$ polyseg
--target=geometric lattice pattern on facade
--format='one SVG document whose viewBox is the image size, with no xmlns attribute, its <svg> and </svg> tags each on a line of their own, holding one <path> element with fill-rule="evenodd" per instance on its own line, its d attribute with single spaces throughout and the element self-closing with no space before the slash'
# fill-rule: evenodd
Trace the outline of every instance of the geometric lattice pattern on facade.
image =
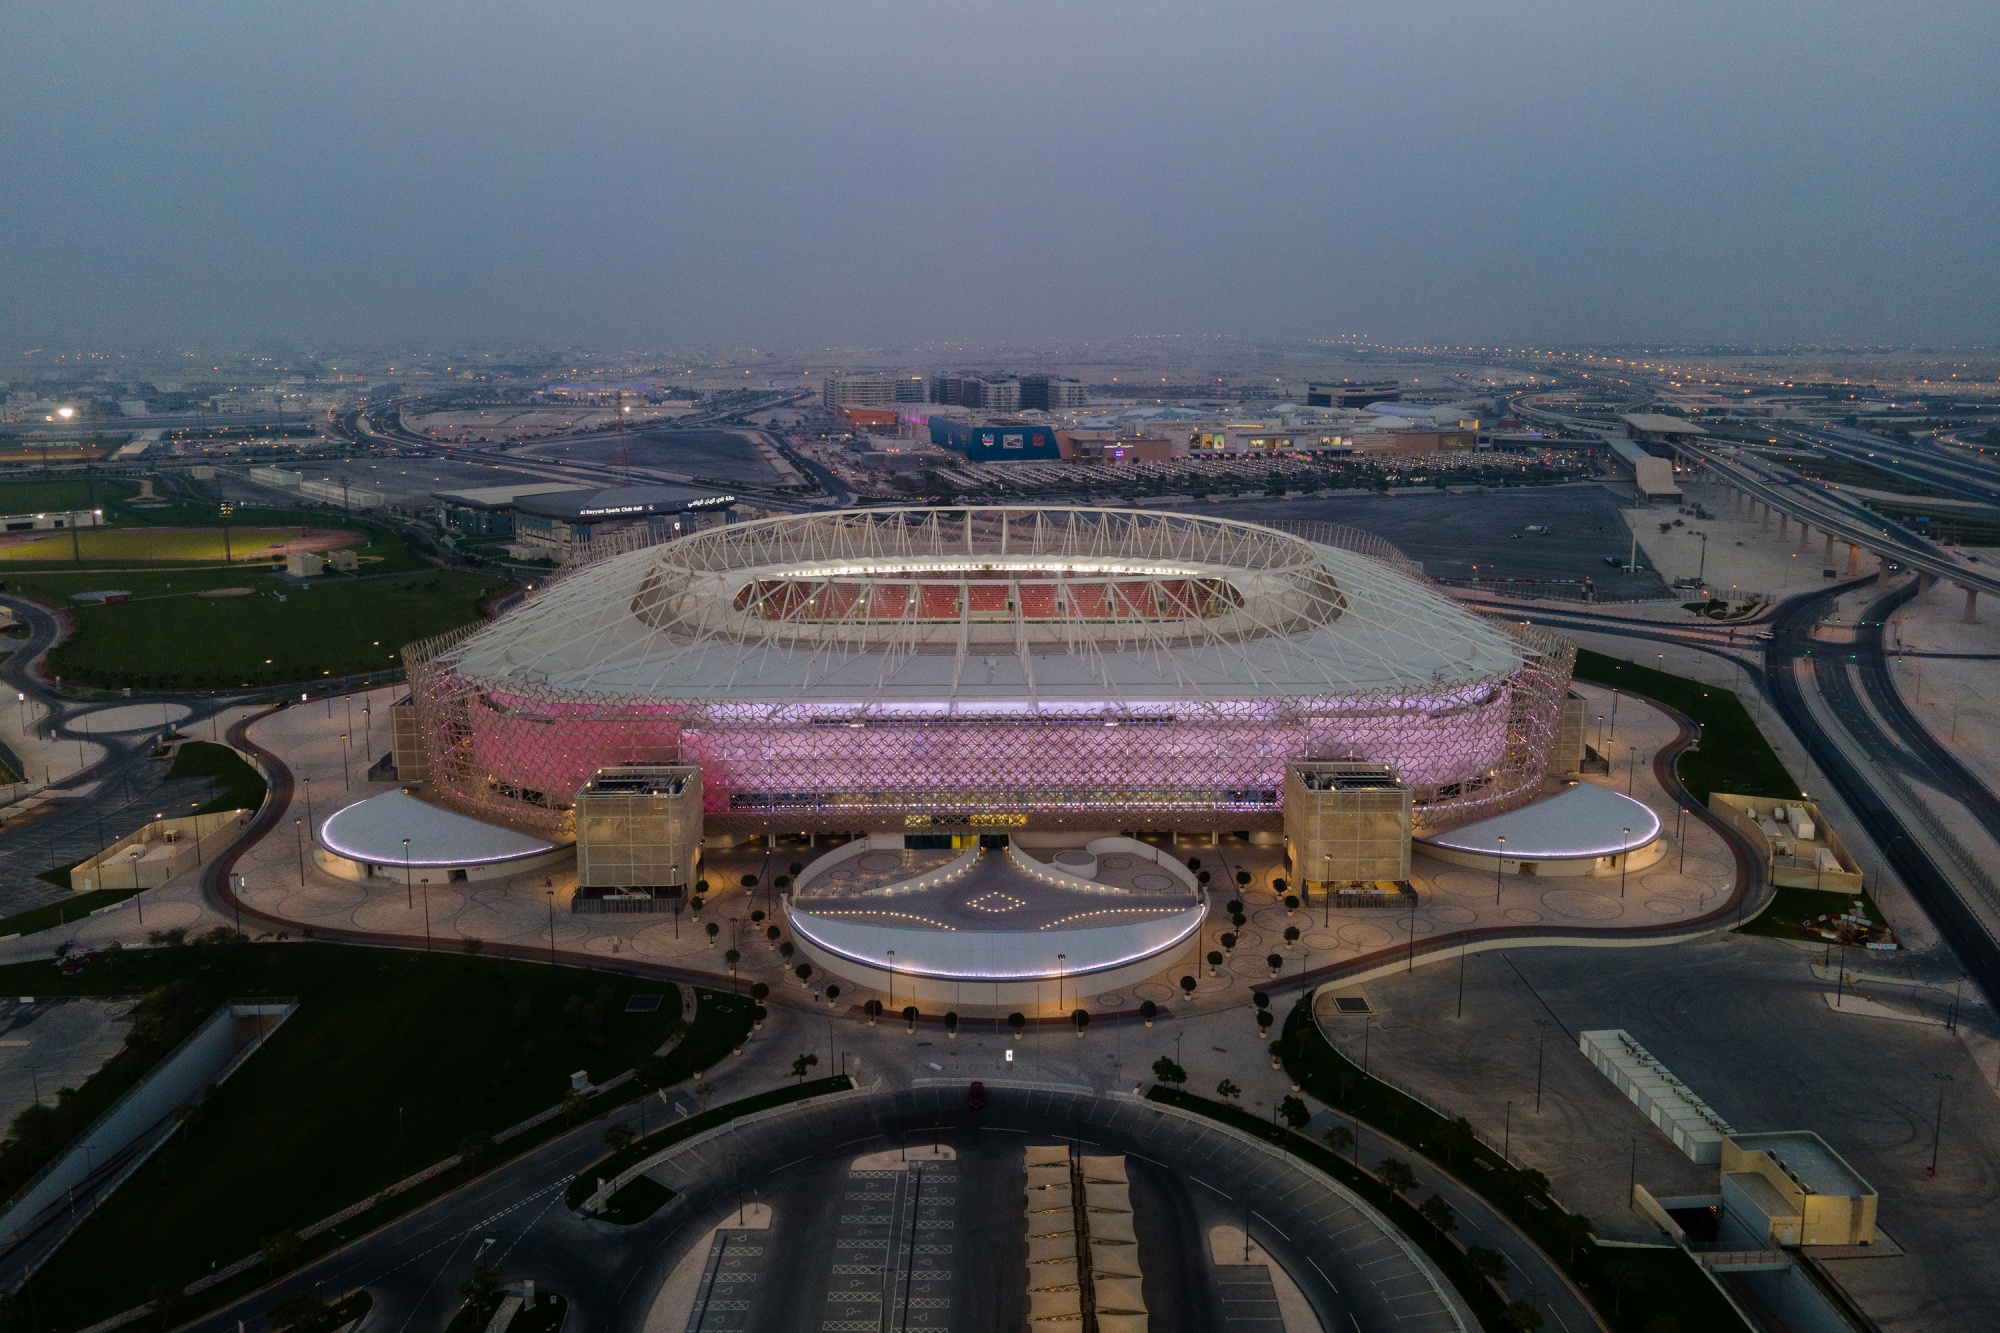
<svg viewBox="0 0 2000 1333">
<path fill-rule="evenodd" d="M 980 506 L 821 512 L 730 525 L 599 559 L 560 578 L 497 620 L 404 649 L 434 785 L 446 800 L 470 812 L 569 837 L 575 791 L 607 764 L 699 764 L 710 830 L 845 831 L 916 827 L 1277 828 L 1288 761 L 1355 758 L 1388 764 L 1413 793 L 1419 831 L 1496 813 L 1531 799 L 1546 772 L 1575 652 L 1553 633 L 1477 617 L 1425 582 L 1416 567 L 1374 536 L 1327 525 L 1292 531 L 1205 516 L 1114 509 Z"/>
</svg>

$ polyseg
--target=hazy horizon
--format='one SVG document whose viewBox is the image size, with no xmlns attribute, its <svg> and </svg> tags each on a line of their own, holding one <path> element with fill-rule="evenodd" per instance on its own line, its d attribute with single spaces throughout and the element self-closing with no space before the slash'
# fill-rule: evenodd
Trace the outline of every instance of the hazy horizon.
<svg viewBox="0 0 2000 1333">
<path fill-rule="evenodd" d="M 0 326 L 10 355 L 36 343 L 609 346 L 1002 343 L 1181 332 L 1286 340 L 1364 333 L 1382 340 L 1980 344 L 2000 339 L 2000 13 L 1991 4 L 1671 5 L 1628 11 L 1573 4 L 1266 5 L 1252 8 L 852 5 L 297 6 L 125 4 L 16 8 L 0 58 L 0 154 L 13 178 L 0 215 Z"/>
</svg>

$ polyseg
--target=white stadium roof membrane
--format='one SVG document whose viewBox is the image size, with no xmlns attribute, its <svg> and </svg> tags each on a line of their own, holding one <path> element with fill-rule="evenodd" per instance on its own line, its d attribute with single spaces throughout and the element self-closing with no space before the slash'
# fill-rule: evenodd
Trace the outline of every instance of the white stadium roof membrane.
<svg viewBox="0 0 2000 1333">
<path fill-rule="evenodd" d="M 1393 550 L 1363 552 L 1232 520 L 1148 511 L 978 507 L 952 510 L 888 509 L 791 516 L 717 528 L 671 544 L 613 555 L 557 581 L 524 606 L 445 651 L 459 672 L 489 688 L 578 698 L 844 701 L 1032 709 L 1044 702 L 1115 707 L 1161 699 L 1262 698 L 1423 690 L 1495 679 L 1522 666 L 1520 643 L 1395 567 Z M 1329 528 L 1321 537 L 1366 547 L 1373 539 Z M 1007 604 L 981 609 L 1002 590 Z"/>
</svg>

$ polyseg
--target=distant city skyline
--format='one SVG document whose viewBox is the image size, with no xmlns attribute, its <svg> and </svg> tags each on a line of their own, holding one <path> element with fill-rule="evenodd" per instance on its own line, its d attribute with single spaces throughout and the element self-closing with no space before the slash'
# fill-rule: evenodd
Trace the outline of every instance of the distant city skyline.
<svg viewBox="0 0 2000 1333">
<path fill-rule="evenodd" d="M 1990 95 L 2000 24 L 1992 4 L 1942 1 L 1905 6 L 1683 3 L 1626 12 L 1561 6 L 1298 4 L 1159 11 L 1134 5 L 665 7 L 618 3 L 457 11 L 376 3 L 333 8 L 111 4 L 16 13 L 0 56 L 0 150 L 12 182 L 0 219 L 0 340 L 8 357 L 35 346 L 699 346 L 1049 342 L 1177 331 L 1293 341 L 1361 330 L 1382 341 L 1982 345 L 2000 336 L 2000 100 Z"/>
</svg>

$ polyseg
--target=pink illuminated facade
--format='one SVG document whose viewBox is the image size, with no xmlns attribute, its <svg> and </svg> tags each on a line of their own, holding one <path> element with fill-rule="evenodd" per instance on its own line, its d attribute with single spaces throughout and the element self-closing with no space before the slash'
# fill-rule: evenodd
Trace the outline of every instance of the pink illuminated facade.
<svg viewBox="0 0 2000 1333">
<path fill-rule="evenodd" d="M 1350 758 L 1387 762 L 1416 792 L 1418 825 L 1438 829 L 1524 804 L 1540 788 L 1573 656 L 1553 634 L 1477 618 L 1437 591 L 1386 544 L 1342 529 L 1295 533 L 1207 517 L 1129 510 L 979 507 L 820 512 L 734 525 L 602 559 L 563 578 L 500 620 L 405 650 L 438 793 L 467 811 L 566 838 L 573 792 L 605 764 L 677 762 L 701 765 L 706 826 L 719 832 L 1011 827 L 1276 829 L 1288 760 Z"/>
</svg>

